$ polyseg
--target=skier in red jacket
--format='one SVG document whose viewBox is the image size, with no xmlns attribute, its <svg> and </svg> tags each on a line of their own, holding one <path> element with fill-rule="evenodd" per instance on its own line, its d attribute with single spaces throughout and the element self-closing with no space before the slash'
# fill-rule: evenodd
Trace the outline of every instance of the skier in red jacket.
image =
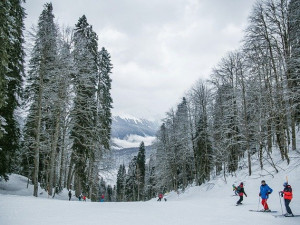
<svg viewBox="0 0 300 225">
<path fill-rule="evenodd" d="M 161 201 L 163 197 L 163 194 L 160 193 L 158 196 L 158 200 L 156 201 Z"/>
<path fill-rule="evenodd" d="M 236 190 L 240 198 L 236 204 L 237 206 L 243 203 L 240 203 L 243 201 L 243 197 L 244 193 L 247 198 L 247 195 L 244 190 L 243 182 L 239 183 L 241 184 L 236 188 Z"/>
<path fill-rule="evenodd" d="M 291 201 L 293 196 L 292 191 L 292 189 L 290 185 L 286 182 L 282 185 L 284 186 L 284 190 L 279 192 L 281 195 L 281 197 L 284 197 L 285 205 L 287 213 L 284 215 L 287 217 L 292 217 L 294 216 L 289 206 L 289 205 Z"/>
</svg>

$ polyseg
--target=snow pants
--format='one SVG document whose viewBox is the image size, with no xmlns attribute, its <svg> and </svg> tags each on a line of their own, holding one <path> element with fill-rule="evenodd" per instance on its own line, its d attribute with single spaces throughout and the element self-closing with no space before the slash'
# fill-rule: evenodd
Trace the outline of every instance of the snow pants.
<svg viewBox="0 0 300 225">
<path fill-rule="evenodd" d="M 291 201 L 291 200 L 288 199 L 284 199 L 285 203 L 285 205 L 287 213 L 292 214 L 292 212 L 289 206 L 289 205 Z"/>
<path fill-rule="evenodd" d="M 241 203 L 243 200 L 243 196 L 240 196 L 240 198 L 236 204 L 241 204 Z"/>
<path fill-rule="evenodd" d="M 265 210 L 268 210 L 269 208 L 267 203 L 267 199 L 262 199 L 262 201 L 261 202 Z"/>
</svg>

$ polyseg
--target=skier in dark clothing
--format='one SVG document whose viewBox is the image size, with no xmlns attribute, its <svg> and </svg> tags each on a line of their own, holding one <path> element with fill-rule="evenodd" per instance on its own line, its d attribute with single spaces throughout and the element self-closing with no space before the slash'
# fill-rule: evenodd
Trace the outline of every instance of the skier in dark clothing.
<svg viewBox="0 0 300 225">
<path fill-rule="evenodd" d="M 71 190 L 70 189 L 68 194 L 69 198 L 69 202 L 71 200 L 72 194 Z"/>
<path fill-rule="evenodd" d="M 240 198 L 236 204 L 237 206 L 241 204 L 242 204 L 243 198 L 244 193 L 247 198 L 247 195 L 244 190 L 243 182 L 239 183 L 241 184 L 236 188 L 236 190 Z"/>
<path fill-rule="evenodd" d="M 289 205 L 291 201 L 293 196 L 292 191 L 292 189 L 290 185 L 286 182 L 282 185 L 284 186 L 284 190 L 279 192 L 281 195 L 281 197 L 284 197 L 285 205 L 287 213 L 284 215 L 287 217 L 292 217 L 294 216 L 289 206 Z"/>
</svg>

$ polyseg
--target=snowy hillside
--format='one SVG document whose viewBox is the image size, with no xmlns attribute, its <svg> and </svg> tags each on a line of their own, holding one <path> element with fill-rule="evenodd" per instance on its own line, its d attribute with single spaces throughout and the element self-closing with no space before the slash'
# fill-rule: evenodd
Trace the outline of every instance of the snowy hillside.
<svg viewBox="0 0 300 225">
<path fill-rule="evenodd" d="M 159 123 L 154 121 L 150 121 L 145 119 L 139 119 L 129 115 L 122 115 L 114 116 L 112 122 L 111 141 L 112 139 L 112 148 L 115 149 L 129 148 L 138 147 L 142 140 L 146 146 L 151 145 L 155 138 L 155 135 L 159 127 Z"/>
<path fill-rule="evenodd" d="M 272 215 L 278 215 L 282 214 L 280 199 L 278 193 L 282 188 L 283 183 L 288 176 L 289 183 L 293 186 L 294 197 L 290 206 L 295 214 L 300 214 L 300 155 L 296 152 L 291 155 L 292 160 L 289 166 L 279 160 L 279 155 L 275 156 L 277 168 L 281 169 L 279 173 L 275 174 L 272 168 L 266 165 L 262 172 L 258 167 L 258 165 L 254 165 L 253 169 L 254 173 L 250 178 L 245 170 L 238 171 L 235 176 L 226 177 L 226 181 L 222 176 L 217 177 L 204 185 L 197 187 L 190 187 L 183 192 L 182 191 L 178 194 L 173 192 L 167 195 L 167 202 L 157 202 L 156 199 L 146 202 L 110 203 L 67 201 L 58 201 L 51 199 L 29 197 L 30 191 L 25 193 L 26 185 L 26 179 L 16 175 L 13 176 L 9 183 L 0 182 L 0 224 L 3 225 L 61 225 L 80 225 L 84 224 L 91 225 L 101 224 L 112 225 L 135 225 L 139 224 L 148 225 L 197 225 L 201 224 L 214 225 L 251 225 L 255 224 L 266 225 L 300 225 L 300 217 L 288 218 L 276 218 Z M 249 212 L 250 209 L 256 210 L 262 208 L 258 197 L 260 182 L 263 178 L 273 190 L 268 202 L 270 209 L 278 211 L 276 213 Z M 249 197 L 245 198 L 242 206 L 234 206 L 239 197 L 233 196 L 232 188 L 232 184 L 239 184 L 242 180 L 245 185 L 245 191 Z M 66 198 L 67 194 L 66 191 L 59 199 Z M 283 213 L 285 209 L 283 205 Z"/>
</svg>

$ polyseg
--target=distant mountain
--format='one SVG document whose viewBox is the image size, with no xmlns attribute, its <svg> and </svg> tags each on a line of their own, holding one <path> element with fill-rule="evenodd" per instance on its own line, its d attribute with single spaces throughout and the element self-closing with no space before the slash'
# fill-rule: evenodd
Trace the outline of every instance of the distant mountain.
<svg viewBox="0 0 300 225">
<path fill-rule="evenodd" d="M 145 145 L 145 151 L 146 161 L 149 161 L 150 155 L 155 153 L 155 150 L 152 145 L 160 125 L 159 121 L 152 121 L 144 119 L 139 119 L 132 116 L 125 115 L 127 116 L 114 116 L 112 120 L 111 143 L 111 155 L 105 159 L 110 166 L 110 168 L 100 172 L 101 177 L 105 178 L 105 181 L 112 185 L 115 185 L 118 171 L 119 165 L 124 164 L 127 168 L 129 163 L 138 153 L 140 143 L 143 141 Z"/>
<path fill-rule="evenodd" d="M 157 122 L 153 122 L 145 119 L 139 119 L 132 117 L 127 117 L 115 116 L 114 118 L 113 116 L 112 127 L 112 137 L 122 139 L 126 138 L 126 136 L 133 135 L 144 136 L 142 137 L 151 136 L 155 136 L 156 133 L 158 129 L 159 125 Z"/>
<path fill-rule="evenodd" d="M 151 145 L 155 137 L 157 131 L 159 127 L 159 123 L 154 121 L 150 121 L 145 119 L 139 119 L 132 116 L 114 116 L 112 122 L 112 130 L 111 134 L 112 148 L 115 149 L 131 148 L 138 147 L 141 142 L 144 141 L 145 145 Z"/>
</svg>

